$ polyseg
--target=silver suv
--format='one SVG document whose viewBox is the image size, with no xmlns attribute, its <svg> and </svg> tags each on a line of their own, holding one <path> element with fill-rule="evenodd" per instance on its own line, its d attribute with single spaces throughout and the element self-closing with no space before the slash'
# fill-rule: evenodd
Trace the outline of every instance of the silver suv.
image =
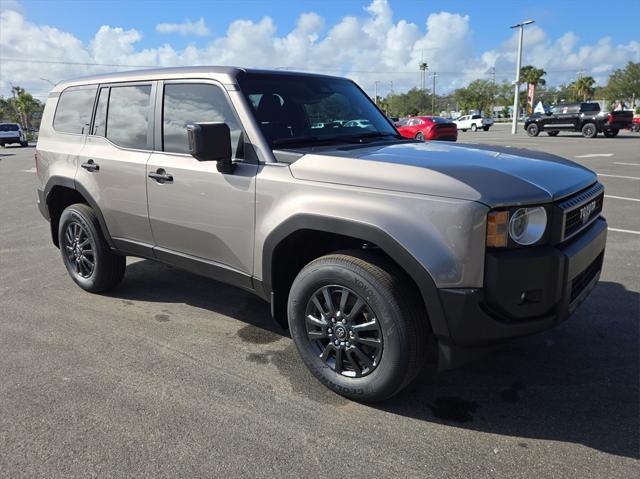
<svg viewBox="0 0 640 479">
<path fill-rule="evenodd" d="M 47 99 L 37 146 L 38 202 L 41 213 L 50 221 L 52 238 L 72 279 L 84 290 L 96 293 L 114 288 L 124 277 L 126 255 L 155 260 L 244 288 L 271 303 L 272 316 L 289 331 L 304 363 L 323 384 L 342 395 L 369 402 L 389 398 L 410 383 L 433 352 L 446 368 L 460 352 L 547 329 L 566 319 L 594 288 L 602 267 L 607 225 L 601 214 L 604 189 L 593 172 L 567 160 L 541 152 L 405 140 L 354 81 L 328 76 L 219 67 L 198 67 L 127 72 L 58 83 Z"/>
</svg>

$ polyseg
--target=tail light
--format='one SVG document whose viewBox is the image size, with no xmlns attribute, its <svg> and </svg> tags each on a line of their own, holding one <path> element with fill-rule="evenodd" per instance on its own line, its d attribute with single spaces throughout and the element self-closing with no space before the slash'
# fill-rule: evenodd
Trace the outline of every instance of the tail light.
<svg viewBox="0 0 640 479">
<path fill-rule="evenodd" d="M 612 113 L 609 113 L 608 116 L 608 123 L 611 124 L 613 123 L 613 117 Z"/>
</svg>

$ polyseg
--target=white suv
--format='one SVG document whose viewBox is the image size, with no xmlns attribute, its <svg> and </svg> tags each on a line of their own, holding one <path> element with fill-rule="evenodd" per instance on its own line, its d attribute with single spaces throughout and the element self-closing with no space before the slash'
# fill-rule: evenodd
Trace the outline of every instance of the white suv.
<svg viewBox="0 0 640 479">
<path fill-rule="evenodd" d="M 8 144 L 15 143 L 19 143 L 23 147 L 28 146 L 27 136 L 21 125 L 17 123 L 0 123 L 0 145 L 3 147 Z"/>
<path fill-rule="evenodd" d="M 457 130 L 467 131 L 468 128 L 472 131 L 475 131 L 480 128 L 487 132 L 494 122 L 492 118 L 484 118 L 480 115 L 475 114 L 473 115 L 468 115 L 460 117 L 453 122 L 457 125 Z"/>
</svg>

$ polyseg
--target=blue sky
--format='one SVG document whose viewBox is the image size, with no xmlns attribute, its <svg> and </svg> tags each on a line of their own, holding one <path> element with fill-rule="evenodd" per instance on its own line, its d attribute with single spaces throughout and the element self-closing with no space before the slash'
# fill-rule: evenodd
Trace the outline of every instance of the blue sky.
<svg viewBox="0 0 640 479">
<path fill-rule="evenodd" d="M 515 68 L 515 32 L 508 26 L 526 18 L 537 22 L 526 28 L 524 62 L 546 69 L 549 84 L 572 82 L 579 74 L 591 74 L 602 84 L 613 69 L 622 67 L 629 61 L 640 62 L 640 0 L 615 0 L 608 11 L 604 0 L 540 0 L 532 1 L 504 0 L 444 1 L 428 0 L 207 0 L 0 0 L 0 95 L 7 95 L 11 84 L 23 85 L 40 97 L 45 95 L 51 83 L 67 78 L 125 68 L 104 65 L 174 66 L 179 65 L 214 64 L 267 68 L 292 68 L 348 75 L 369 91 L 377 81 L 383 95 L 417 86 L 420 81 L 418 65 L 423 58 L 429 65 L 429 71 L 437 74 L 440 91 L 449 91 L 477 78 L 489 79 L 495 69 L 497 81 L 512 81 Z"/>
<path fill-rule="evenodd" d="M 206 38 L 189 38 L 176 34 L 169 39 L 155 31 L 155 25 L 164 22 L 179 22 L 203 18 L 214 35 L 223 34 L 231 22 L 240 18 L 258 21 L 264 16 L 270 16 L 275 20 L 279 33 L 288 32 L 293 28 L 300 14 L 311 11 L 318 13 L 324 17 L 327 25 L 332 25 L 347 15 L 360 16 L 370 1 L 353 0 L 160 0 L 22 0 L 22 4 L 30 19 L 37 23 L 50 25 L 75 34 L 80 40 L 89 41 L 102 24 L 139 29 L 144 35 L 140 47 L 152 47 L 170 40 L 174 47 L 181 48 L 192 42 L 205 44 Z M 538 0 L 534 1 L 502 0 L 465 1 L 461 0 L 436 1 L 424 0 L 391 0 L 394 17 L 422 23 L 431 12 L 450 11 L 470 16 L 475 41 L 479 50 L 488 50 L 509 37 L 509 25 L 523 19 L 533 18 L 550 36 L 560 36 L 569 30 L 575 32 L 586 43 L 592 43 L 605 35 L 611 36 L 618 44 L 640 39 L 640 0 L 615 0 L 615 9 L 604 11 L 607 2 L 584 0 Z"/>
</svg>

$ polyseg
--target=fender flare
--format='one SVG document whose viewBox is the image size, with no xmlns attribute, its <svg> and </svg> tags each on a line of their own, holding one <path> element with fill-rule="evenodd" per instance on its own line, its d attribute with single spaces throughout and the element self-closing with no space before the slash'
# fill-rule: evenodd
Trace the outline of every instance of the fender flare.
<svg viewBox="0 0 640 479">
<path fill-rule="evenodd" d="M 59 186 L 74 190 L 84 197 L 87 202 L 95 212 L 104 236 L 110 248 L 115 250 L 116 248 L 112 238 L 109 233 L 105 219 L 97 203 L 90 193 L 80 184 L 71 178 L 60 176 L 51 176 L 45 186 L 43 195 L 49 217 L 50 217 L 49 204 L 50 199 L 49 196 L 54 187 Z M 53 236 L 58 233 L 53 231 L 53 222 L 52 224 L 52 239 L 56 242 Z"/>
<path fill-rule="evenodd" d="M 286 238 L 293 233 L 300 230 L 313 230 L 344 235 L 359 239 L 376 245 L 391 258 L 411 277 L 418 287 L 434 333 L 438 337 L 450 337 L 446 319 L 435 282 L 429 272 L 396 240 L 390 235 L 375 225 L 339 218 L 308 214 L 297 214 L 284 221 L 273 230 L 265 239 L 262 256 L 262 284 L 267 298 L 274 293 L 272 286 L 272 270 L 273 256 L 278 245 Z"/>
</svg>

